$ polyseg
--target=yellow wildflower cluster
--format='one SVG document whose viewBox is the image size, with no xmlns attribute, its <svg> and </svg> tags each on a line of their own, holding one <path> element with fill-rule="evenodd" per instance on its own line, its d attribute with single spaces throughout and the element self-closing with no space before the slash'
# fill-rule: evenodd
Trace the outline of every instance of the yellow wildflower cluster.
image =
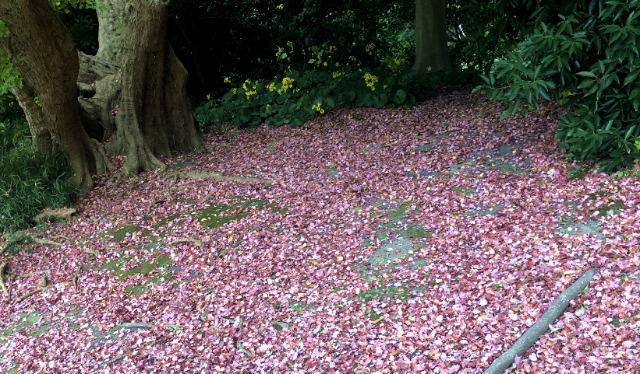
<svg viewBox="0 0 640 374">
<path fill-rule="evenodd" d="M 294 79 L 288 77 L 284 77 L 282 81 L 282 86 L 278 91 L 279 94 L 281 94 L 286 91 L 293 86 Z"/>
<path fill-rule="evenodd" d="M 226 84 L 230 84 L 231 82 L 231 81 L 230 77 L 225 77 L 224 79 L 224 83 Z"/>
<path fill-rule="evenodd" d="M 242 88 L 244 89 L 247 100 L 250 100 L 251 96 L 257 94 L 257 83 L 252 84 L 251 86 L 251 82 L 248 78 L 243 84 Z"/>
<path fill-rule="evenodd" d="M 402 58 L 400 58 L 396 57 L 395 59 L 394 57 L 394 61 L 396 65 L 400 65 L 404 63 L 405 61 L 406 63 L 406 59 Z"/>
<path fill-rule="evenodd" d="M 322 108 L 322 104 L 320 101 L 312 106 L 312 110 L 313 109 L 320 113 L 320 114 L 324 114 L 325 112 L 326 111 Z"/>
<path fill-rule="evenodd" d="M 332 75 L 334 79 L 338 78 L 343 75 L 344 75 L 344 73 L 339 71 L 336 71 L 332 73 Z"/>
<path fill-rule="evenodd" d="M 276 90 L 276 86 L 275 82 L 271 82 L 267 87 L 270 92 L 272 92 Z"/>
<path fill-rule="evenodd" d="M 364 79 L 367 87 L 371 88 L 372 91 L 376 90 L 375 89 L 375 83 L 379 82 L 378 81 L 378 77 L 367 72 L 367 73 L 364 74 Z"/>
<path fill-rule="evenodd" d="M 365 49 L 368 54 L 371 55 L 373 54 L 373 51 L 375 48 L 376 47 L 374 43 L 369 43 L 366 47 Z"/>
</svg>

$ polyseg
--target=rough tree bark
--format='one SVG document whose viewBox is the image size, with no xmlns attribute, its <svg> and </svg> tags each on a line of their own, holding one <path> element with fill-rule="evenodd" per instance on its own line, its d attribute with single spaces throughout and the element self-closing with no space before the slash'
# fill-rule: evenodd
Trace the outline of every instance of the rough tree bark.
<svg viewBox="0 0 640 374">
<path fill-rule="evenodd" d="M 34 140 L 43 148 L 51 150 L 58 144 L 67 152 L 73 175 L 71 180 L 84 191 L 92 187 L 92 174 L 105 172 L 112 167 L 105 154 L 125 156 L 123 175 L 130 175 L 164 166 L 157 158 L 171 155 L 172 150 L 184 151 L 201 149 L 204 143 L 186 95 L 187 73 L 167 42 L 168 1 L 154 0 L 128 1 L 124 0 L 95 0 L 99 24 L 99 49 L 95 57 L 78 53 L 69 33 L 46 0 L 18 0 L 14 1 L 0 1 L 0 18 L 10 30 L 9 38 L 0 38 L 0 47 L 9 52 L 24 84 L 13 90 L 27 116 Z M 104 143 L 103 148 L 95 139 Z"/>
<path fill-rule="evenodd" d="M 416 52 L 415 61 L 411 73 L 412 77 L 424 74 L 430 70 L 435 71 L 448 69 L 450 65 L 447 45 L 446 24 L 446 5 L 445 0 L 416 0 L 415 34 L 416 44 Z"/>
<path fill-rule="evenodd" d="M 80 99 L 87 128 L 102 129 L 107 151 L 113 155 L 122 155 L 126 157 L 122 172 L 128 175 L 164 166 L 157 158 L 169 156 L 172 150 L 186 151 L 203 148 L 203 140 L 198 130 L 193 112 L 186 96 L 187 73 L 166 41 L 168 8 L 168 1 L 147 1 L 99 0 L 95 2 L 100 24 L 99 39 L 100 45 L 96 56 L 80 55 L 81 67 L 79 82 L 89 88 L 87 97 Z"/>
<path fill-rule="evenodd" d="M 57 142 L 67 152 L 72 173 L 72 180 L 82 191 L 92 188 L 92 174 L 105 172 L 111 165 L 97 143 L 88 137 L 82 126 L 77 98 L 76 79 L 78 75 L 78 56 L 70 34 L 46 0 L 16 0 L 0 2 L 0 18 L 10 31 L 10 35 L 2 40 L 2 48 L 7 50 L 12 56 L 11 60 L 19 72 L 23 85 L 14 89 L 17 98 L 26 115 L 37 146 L 51 151 Z"/>
</svg>

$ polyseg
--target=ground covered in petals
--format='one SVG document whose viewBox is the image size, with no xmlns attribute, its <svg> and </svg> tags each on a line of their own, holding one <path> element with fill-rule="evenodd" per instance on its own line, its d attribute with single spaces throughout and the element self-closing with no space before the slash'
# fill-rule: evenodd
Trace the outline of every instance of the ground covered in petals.
<svg viewBox="0 0 640 374">
<path fill-rule="evenodd" d="M 339 110 L 294 129 L 267 127 L 208 137 L 206 152 L 167 159 L 167 171 L 146 173 L 115 186 L 106 176 L 97 180 L 97 187 L 78 203 L 78 211 L 68 223 L 53 223 L 30 234 L 42 240 L 0 258 L 6 266 L 0 304 L 0 372 L 35 373 L 111 372 L 116 373 L 480 373 L 543 314 L 551 302 L 588 268 L 600 269 L 588 287 L 523 357 L 517 358 L 509 373 L 631 373 L 640 371 L 640 212 L 640 178 L 616 179 L 593 171 L 580 179 L 569 179 L 569 168 L 553 139 L 557 112 L 552 107 L 523 119 L 498 120 L 502 109 L 477 95 L 456 93 L 434 98 L 414 108 Z"/>
</svg>

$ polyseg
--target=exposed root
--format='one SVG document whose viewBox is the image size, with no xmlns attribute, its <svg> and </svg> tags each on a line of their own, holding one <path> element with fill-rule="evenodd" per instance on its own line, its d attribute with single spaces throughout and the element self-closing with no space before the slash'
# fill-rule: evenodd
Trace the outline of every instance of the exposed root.
<svg viewBox="0 0 640 374">
<path fill-rule="evenodd" d="M 29 292 L 28 293 L 21 296 L 16 300 L 16 304 L 20 303 L 29 297 L 34 295 L 44 290 L 44 287 L 31 291 Z"/>
<path fill-rule="evenodd" d="M 67 221 L 71 221 L 71 216 L 77 212 L 76 208 L 66 207 L 65 208 L 53 209 L 46 209 L 34 217 L 34 221 L 38 222 L 41 221 L 47 221 L 52 218 L 63 218 Z"/>
<path fill-rule="evenodd" d="M 37 244 L 59 246 L 63 244 L 46 239 L 34 238 L 33 236 L 26 234 L 21 233 L 23 232 L 16 232 L 14 237 L 10 236 L 6 234 L 2 236 L 7 239 L 4 244 L 0 245 L 0 254 L 2 254 L 9 249 L 13 245 L 34 243 Z"/>
<path fill-rule="evenodd" d="M 70 282 L 63 282 L 55 284 L 50 283 L 46 275 L 47 274 L 43 274 L 38 283 L 38 288 L 27 293 L 17 298 L 15 303 L 18 304 L 30 297 L 43 291 L 50 287 L 56 285 L 60 285 L 64 286 L 72 284 Z"/>
</svg>

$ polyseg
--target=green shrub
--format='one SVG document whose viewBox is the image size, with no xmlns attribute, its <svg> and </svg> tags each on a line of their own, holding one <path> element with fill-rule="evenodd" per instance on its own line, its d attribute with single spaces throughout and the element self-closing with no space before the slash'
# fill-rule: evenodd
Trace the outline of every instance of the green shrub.
<svg viewBox="0 0 640 374">
<path fill-rule="evenodd" d="M 66 175 L 68 167 L 65 157 L 61 155 L 53 157 L 34 150 L 27 146 L 20 146 L 0 154 L 0 216 L 0 232 L 10 232 L 22 229 L 28 226 L 34 216 L 47 206 L 53 209 L 68 205 L 74 189 L 67 181 Z"/>
<path fill-rule="evenodd" d="M 485 79 L 485 85 L 481 86 L 491 99 L 503 101 L 508 105 L 502 117 L 539 109 L 539 100 L 555 100 L 567 108 L 567 113 L 561 116 L 556 135 L 560 147 L 566 151 L 569 158 L 594 161 L 598 163 L 602 171 L 610 172 L 631 166 L 640 156 L 640 111 L 640 54 L 636 43 L 640 38 L 640 27 L 638 21 L 640 6 L 638 1 L 623 1 L 613 0 L 605 2 L 593 0 L 585 2 L 573 1 L 565 4 L 559 15 L 550 14 L 543 7 L 532 16 L 536 26 L 530 36 L 506 59 L 494 64 L 494 70 Z"/>
</svg>

